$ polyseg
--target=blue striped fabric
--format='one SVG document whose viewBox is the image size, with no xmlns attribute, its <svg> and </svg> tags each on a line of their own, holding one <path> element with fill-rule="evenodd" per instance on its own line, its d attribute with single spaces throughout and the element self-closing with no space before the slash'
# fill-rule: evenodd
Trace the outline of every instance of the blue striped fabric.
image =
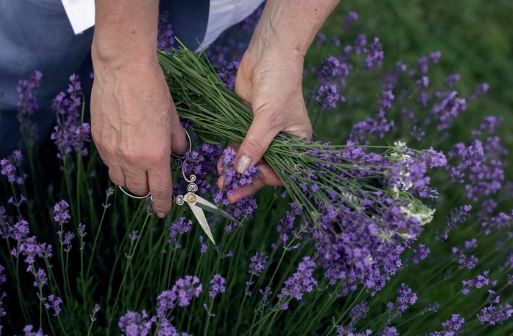
<svg viewBox="0 0 513 336">
<path fill-rule="evenodd" d="M 39 110 L 34 117 L 40 131 L 40 138 L 45 137 L 49 131 L 54 117 L 50 107 L 52 98 L 61 90 L 65 88 L 69 75 L 80 71 L 89 54 L 94 29 L 90 29 L 79 35 L 74 35 L 72 29 L 60 0 L 0 0 L 0 158 L 14 148 L 19 139 L 18 123 L 16 119 L 16 105 L 17 99 L 16 86 L 19 79 L 28 79 L 34 70 L 41 70 L 43 74 L 43 81 L 38 94 Z M 161 10 L 167 10 L 176 35 L 190 47 L 195 49 L 203 39 L 208 21 L 209 0 L 162 0 Z"/>
</svg>

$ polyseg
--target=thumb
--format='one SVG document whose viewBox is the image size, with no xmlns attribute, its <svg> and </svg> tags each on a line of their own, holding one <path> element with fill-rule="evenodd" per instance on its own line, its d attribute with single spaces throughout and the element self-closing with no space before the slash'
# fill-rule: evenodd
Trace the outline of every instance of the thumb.
<svg viewBox="0 0 513 336">
<path fill-rule="evenodd" d="M 255 116 L 246 136 L 239 148 L 236 159 L 235 166 L 237 172 L 242 174 L 249 168 L 255 165 L 263 156 L 276 135 L 280 132 L 279 128 L 273 128 L 271 122 L 261 115 Z"/>
</svg>

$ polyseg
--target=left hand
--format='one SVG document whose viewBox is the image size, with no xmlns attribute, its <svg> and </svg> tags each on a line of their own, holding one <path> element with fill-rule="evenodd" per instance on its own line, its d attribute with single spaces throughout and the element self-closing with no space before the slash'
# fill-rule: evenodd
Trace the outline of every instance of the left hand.
<svg viewBox="0 0 513 336">
<path fill-rule="evenodd" d="M 312 128 L 303 98 L 302 85 L 304 56 L 296 50 L 274 50 L 270 48 L 257 48 L 253 42 L 241 60 L 235 83 L 235 91 L 245 103 L 252 108 L 254 119 L 243 142 L 238 149 L 234 168 L 240 173 L 244 173 L 250 166 L 256 166 L 259 171 L 259 175 L 251 184 L 237 188 L 228 198 L 230 202 L 235 202 L 254 193 L 266 185 L 277 186 L 282 185 L 281 180 L 266 162 L 262 160 L 263 155 L 277 134 L 283 132 L 308 139 L 312 136 Z M 218 163 L 218 172 L 220 176 L 218 180 L 219 189 L 223 187 L 222 165 Z"/>
</svg>

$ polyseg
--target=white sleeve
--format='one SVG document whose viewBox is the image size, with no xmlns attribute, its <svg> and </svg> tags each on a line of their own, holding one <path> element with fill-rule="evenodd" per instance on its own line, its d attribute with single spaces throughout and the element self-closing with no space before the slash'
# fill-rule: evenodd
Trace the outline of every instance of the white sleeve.
<svg viewBox="0 0 513 336">
<path fill-rule="evenodd" d="M 95 5 L 94 0 L 62 0 L 62 3 L 75 35 L 81 33 L 94 25 L 95 21 Z"/>
<path fill-rule="evenodd" d="M 210 0 L 210 6 L 209 15 L 206 33 L 203 41 L 199 49 L 206 47 L 212 43 L 216 38 L 220 36 L 222 32 L 231 26 L 243 20 L 259 7 L 264 0 Z"/>
</svg>

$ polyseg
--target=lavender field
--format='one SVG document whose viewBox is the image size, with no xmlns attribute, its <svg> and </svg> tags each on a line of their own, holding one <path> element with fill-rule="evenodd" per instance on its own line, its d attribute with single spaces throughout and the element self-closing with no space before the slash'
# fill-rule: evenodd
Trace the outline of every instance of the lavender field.
<svg viewBox="0 0 513 336">
<path fill-rule="evenodd" d="M 235 153 L 230 140 L 243 138 L 252 117 L 233 117 L 232 111 L 248 111 L 232 94 L 239 63 L 262 9 L 227 32 L 199 57 L 181 48 L 165 15 L 160 16 L 158 47 L 165 52 L 160 59 L 180 115 L 192 139 L 192 149 L 173 170 L 195 175 L 198 193 L 234 217 L 232 221 L 212 212 L 206 215 L 216 244 L 203 232 L 188 207 L 175 205 L 165 220 L 153 214 L 149 200 L 132 200 L 111 183 L 91 138 L 88 93 L 93 73 L 70 74 L 68 85 L 53 100 L 56 122 L 48 139 L 39 144 L 33 116 L 39 108 L 37 98 L 45 74 L 35 69 L 31 77 L 18 81 L 18 115 L 24 140 L 15 151 L 0 160 L 0 335 L 382 335 L 513 335 L 513 166 L 509 154 L 513 149 L 513 115 L 511 45 L 512 32 L 505 13 L 513 7 L 503 0 L 493 9 L 480 0 L 459 4 L 388 1 L 346 1 L 338 7 L 318 35 L 305 60 L 304 95 L 314 131 L 311 143 L 279 134 L 265 158 L 286 187 L 268 187 L 233 204 L 229 198 L 235 189 L 252 183 L 259 173 L 255 167 L 240 175 L 234 168 Z M 175 194 L 186 194 L 187 184 L 178 172 L 173 174 Z M 223 176 L 223 188 L 218 188 L 218 175 Z M 208 110 L 219 119 L 210 120 Z"/>
</svg>

